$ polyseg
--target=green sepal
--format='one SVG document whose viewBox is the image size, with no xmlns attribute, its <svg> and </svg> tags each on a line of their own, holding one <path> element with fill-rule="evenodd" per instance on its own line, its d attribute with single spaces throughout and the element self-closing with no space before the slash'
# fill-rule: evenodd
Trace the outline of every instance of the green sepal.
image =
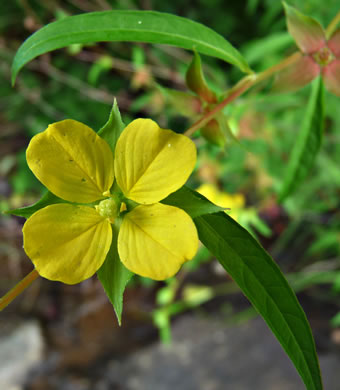
<svg viewBox="0 0 340 390">
<path fill-rule="evenodd" d="M 116 144 L 119 137 L 123 131 L 125 127 L 125 125 L 122 120 L 116 99 L 114 101 L 108 120 L 102 128 L 98 131 L 98 135 L 104 139 L 109 145 L 114 154 Z"/>
<path fill-rule="evenodd" d="M 64 200 L 58 197 L 49 191 L 47 191 L 42 197 L 42 198 L 32 205 L 16 209 L 5 211 L 3 212 L 7 214 L 23 217 L 27 219 L 37 211 L 49 205 L 60 203 L 71 203 Z"/>
<path fill-rule="evenodd" d="M 181 187 L 181 188 L 164 199 L 160 202 L 168 205 L 177 207 L 182 209 L 189 215 L 193 218 L 206 214 L 215 213 L 219 211 L 223 211 L 225 209 L 211 202 L 206 198 L 198 192 L 193 190 L 186 186 Z"/>
<path fill-rule="evenodd" d="M 133 275 L 133 273 L 126 268 L 120 260 L 117 247 L 118 231 L 117 227 L 113 225 L 112 243 L 106 259 L 101 267 L 97 272 L 97 275 L 113 307 L 116 314 L 119 325 L 121 325 L 121 319 L 123 307 L 123 295 L 127 284 Z"/>
<path fill-rule="evenodd" d="M 217 98 L 215 94 L 208 86 L 205 79 L 199 54 L 195 50 L 193 59 L 186 73 L 186 83 L 189 89 L 198 95 L 201 99 L 210 104 L 213 104 L 217 102 Z"/>
</svg>

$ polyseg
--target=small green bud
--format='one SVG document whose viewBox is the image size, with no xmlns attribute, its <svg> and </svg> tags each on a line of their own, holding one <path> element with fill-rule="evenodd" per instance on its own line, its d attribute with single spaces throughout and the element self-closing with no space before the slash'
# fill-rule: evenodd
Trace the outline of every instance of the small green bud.
<svg viewBox="0 0 340 390">
<path fill-rule="evenodd" d="M 212 104 L 217 103 L 217 99 L 215 93 L 211 90 L 207 84 L 204 76 L 200 58 L 199 54 L 195 52 L 194 57 L 187 71 L 186 76 L 186 81 L 188 88 L 194 92 L 203 100 L 208 103 Z"/>
</svg>

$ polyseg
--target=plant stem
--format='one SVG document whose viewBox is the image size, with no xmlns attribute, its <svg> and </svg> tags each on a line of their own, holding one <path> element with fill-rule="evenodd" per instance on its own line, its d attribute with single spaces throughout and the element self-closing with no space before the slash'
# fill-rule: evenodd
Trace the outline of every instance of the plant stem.
<svg viewBox="0 0 340 390">
<path fill-rule="evenodd" d="M 339 11 L 330 23 L 326 29 L 326 36 L 328 40 L 336 29 L 337 26 L 340 21 L 340 11 Z"/>
<path fill-rule="evenodd" d="M 237 83 L 232 89 L 227 92 L 227 96 L 218 104 L 210 111 L 206 113 L 197 121 L 184 133 L 186 136 L 190 136 L 196 131 L 201 128 L 215 116 L 219 112 L 228 104 L 235 100 L 235 99 L 241 95 L 251 87 L 260 82 L 270 77 L 275 73 L 282 70 L 295 62 L 302 55 L 300 52 L 296 52 L 290 56 L 279 63 L 258 74 L 254 74 L 246 76 Z"/>
<path fill-rule="evenodd" d="M 279 63 L 258 74 L 257 76 L 256 83 L 257 83 L 266 79 L 270 77 L 274 74 L 295 63 L 302 55 L 301 51 L 297 51 Z"/>
<path fill-rule="evenodd" d="M 20 294 L 29 286 L 30 286 L 32 282 L 38 278 L 39 276 L 38 272 L 35 269 L 32 271 L 13 288 L 3 297 L 0 300 L 0 311 L 1 311 L 8 305 Z"/>
</svg>

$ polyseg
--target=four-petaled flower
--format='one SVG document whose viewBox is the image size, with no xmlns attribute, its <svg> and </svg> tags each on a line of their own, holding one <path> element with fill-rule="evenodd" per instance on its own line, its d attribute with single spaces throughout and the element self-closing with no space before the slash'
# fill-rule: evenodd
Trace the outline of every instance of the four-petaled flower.
<svg viewBox="0 0 340 390">
<path fill-rule="evenodd" d="M 158 280 L 162 280 L 174 275 L 185 261 L 190 260 L 195 255 L 198 245 L 197 231 L 191 218 L 183 210 L 159 202 L 184 184 L 193 170 L 196 160 L 196 147 L 189 138 L 161 128 L 150 119 L 136 119 L 124 129 L 117 142 L 114 156 L 107 142 L 86 125 L 73 120 L 66 120 L 52 124 L 46 130 L 32 138 L 27 151 L 27 162 L 34 174 L 51 192 L 67 202 L 49 205 L 35 212 L 26 222 L 23 229 L 25 251 L 34 264 L 40 275 L 48 279 L 74 284 L 91 277 L 103 264 L 112 243 L 112 227 L 119 228 L 117 244 L 121 261 L 132 272 Z"/>
<path fill-rule="evenodd" d="M 301 51 L 300 56 L 297 56 L 296 61 L 285 69 L 278 73 L 277 78 L 274 85 L 274 89 L 281 91 L 294 91 L 306 85 L 319 75 L 321 75 L 327 89 L 335 95 L 340 96 L 340 27 L 335 31 L 327 41 L 326 33 L 321 25 L 314 19 L 301 13 L 291 6 L 285 5 L 288 30 L 295 40 L 297 45 Z"/>
</svg>

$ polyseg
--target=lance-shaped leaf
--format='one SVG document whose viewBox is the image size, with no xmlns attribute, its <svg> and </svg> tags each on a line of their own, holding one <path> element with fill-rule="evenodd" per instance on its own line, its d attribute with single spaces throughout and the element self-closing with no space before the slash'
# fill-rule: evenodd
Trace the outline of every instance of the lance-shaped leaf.
<svg viewBox="0 0 340 390">
<path fill-rule="evenodd" d="M 214 214 L 205 215 L 194 218 L 201 242 L 209 249 L 238 285 L 257 311 L 259 312 L 275 335 L 294 364 L 308 390 L 322 390 L 322 385 L 320 371 L 312 333 L 305 315 L 294 293 L 278 267 L 269 255 L 249 233 L 230 217 L 222 212 Z"/>
<path fill-rule="evenodd" d="M 286 15 L 287 24 L 288 30 L 295 40 L 297 45 L 301 50 L 302 52 L 310 54 L 315 52 L 325 45 L 326 39 L 324 31 L 322 27 L 318 21 L 308 16 L 303 14 L 297 10 L 293 7 L 283 3 Z"/>
<path fill-rule="evenodd" d="M 251 71 L 245 59 L 231 44 L 220 35 L 211 29 L 201 24 L 185 18 L 170 14 L 151 11 L 122 11 L 118 10 L 88 13 L 68 17 L 47 25 L 39 30 L 27 39 L 18 50 L 14 59 L 12 70 L 12 80 L 14 84 L 17 73 L 27 62 L 44 53 L 76 43 L 86 44 L 103 41 L 119 41 L 142 42 L 172 45 L 190 50 L 194 49 L 201 53 L 221 59 L 238 67 L 243 71 L 250 73 Z"/>
<path fill-rule="evenodd" d="M 215 93 L 211 91 L 206 82 L 203 71 L 201 61 L 199 54 L 195 50 L 193 59 L 187 71 L 186 76 L 186 82 L 188 87 L 205 101 L 212 104 L 218 102 Z"/>
<path fill-rule="evenodd" d="M 281 202 L 290 194 L 294 191 L 307 175 L 311 169 L 321 145 L 324 123 L 324 90 L 322 80 L 320 77 L 313 82 L 312 91 L 302 125 L 302 127 L 298 134 L 287 169 L 282 189 L 279 198 Z"/>
</svg>

